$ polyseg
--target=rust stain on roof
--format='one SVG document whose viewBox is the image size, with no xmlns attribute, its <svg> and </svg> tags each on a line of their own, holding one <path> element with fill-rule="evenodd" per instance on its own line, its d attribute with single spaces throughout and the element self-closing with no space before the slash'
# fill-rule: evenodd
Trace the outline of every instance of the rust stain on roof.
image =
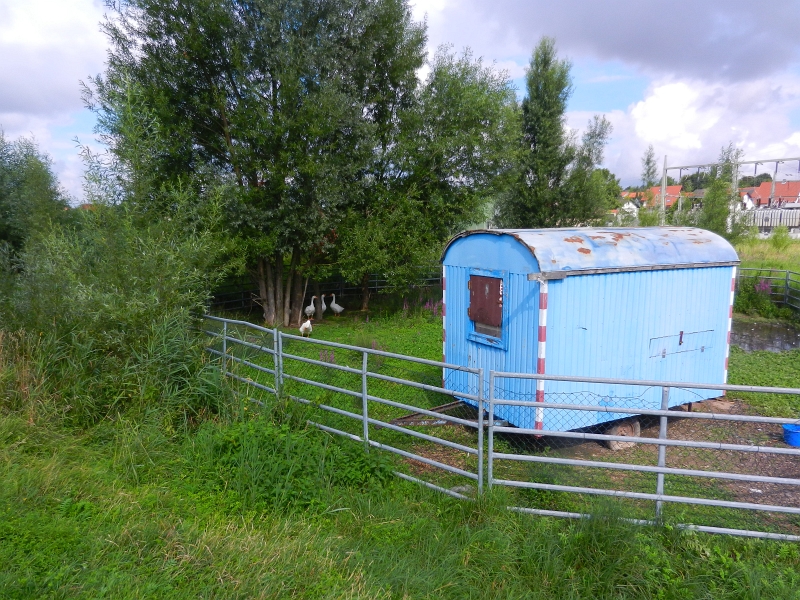
<svg viewBox="0 0 800 600">
<path fill-rule="evenodd" d="M 571 236 L 563 239 L 567 242 L 584 244 L 584 239 L 578 236 Z"/>
<path fill-rule="evenodd" d="M 590 254 L 591 252 L 591 250 L 587 248 L 577 248 L 578 252 L 585 254 Z"/>
<path fill-rule="evenodd" d="M 593 236 L 591 236 L 590 234 L 589 238 L 595 240 L 601 240 L 606 238 L 603 235 Z"/>
<path fill-rule="evenodd" d="M 617 242 L 622 241 L 625 237 L 629 237 L 634 234 L 630 233 L 627 233 L 611 232 L 611 236 L 614 241 Z"/>
</svg>

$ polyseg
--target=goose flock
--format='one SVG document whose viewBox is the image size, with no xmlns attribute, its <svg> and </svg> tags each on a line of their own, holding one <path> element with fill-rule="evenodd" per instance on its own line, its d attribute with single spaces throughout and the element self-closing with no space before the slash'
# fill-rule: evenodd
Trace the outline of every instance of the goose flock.
<svg viewBox="0 0 800 600">
<path fill-rule="evenodd" d="M 306 319 L 300 327 L 300 331 L 303 336 L 307 337 L 311 335 L 313 317 L 316 313 L 316 306 L 315 302 L 319 296 L 314 295 L 311 298 L 310 304 L 304 308 L 304 314 L 306 315 Z M 319 297 L 320 301 L 321 314 L 325 312 L 329 305 L 334 315 L 338 316 L 344 311 L 344 307 L 337 303 L 335 294 L 330 294 L 331 300 L 330 304 L 326 306 L 325 299 L 325 295 L 324 294 Z"/>
</svg>

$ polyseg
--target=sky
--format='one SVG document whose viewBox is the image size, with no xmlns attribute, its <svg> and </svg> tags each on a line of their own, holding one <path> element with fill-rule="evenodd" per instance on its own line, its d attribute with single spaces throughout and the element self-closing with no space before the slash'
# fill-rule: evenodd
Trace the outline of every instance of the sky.
<svg viewBox="0 0 800 600">
<path fill-rule="evenodd" d="M 605 114 L 614 127 L 603 165 L 620 177 L 624 186 L 640 183 L 641 157 L 652 143 L 659 164 L 682 165 L 713 162 L 728 142 L 743 150 L 746 160 L 800 156 L 800 0 L 701 0 L 603 0 L 411 0 L 414 18 L 427 21 L 429 53 L 445 43 L 458 51 L 468 47 L 484 61 L 506 71 L 523 97 L 525 72 L 532 50 L 543 35 L 555 38 L 559 55 L 572 63 L 573 92 L 568 106 L 567 123 L 580 133 L 594 114 Z M 42 150 L 50 155 L 61 183 L 76 203 L 81 201 L 83 167 L 76 142 L 98 149 L 93 133 L 94 117 L 82 104 L 80 82 L 103 71 L 107 43 L 99 28 L 104 12 L 102 0 L 0 0 L 0 126 L 7 140 L 34 136 Z M 800 166 L 797 161 L 779 165 L 778 178 L 800 178 Z M 774 162 L 757 170 L 773 172 Z"/>
</svg>

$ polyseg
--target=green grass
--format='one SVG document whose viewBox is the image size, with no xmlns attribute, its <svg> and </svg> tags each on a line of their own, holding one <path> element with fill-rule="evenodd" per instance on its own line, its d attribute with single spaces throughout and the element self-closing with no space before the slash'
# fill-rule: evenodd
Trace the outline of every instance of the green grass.
<svg viewBox="0 0 800 600">
<path fill-rule="evenodd" d="M 192 467 L 186 438 L 162 439 L 146 473 L 133 481 L 124 465 L 114 458 L 130 441 L 123 425 L 108 426 L 104 432 L 77 433 L 27 425 L 23 419 L 8 415 L 0 420 L 0 571 L 0 595 L 4 598 L 689 598 L 794 598 L 800 582 L 800 552 L 795 544 L 755 541 L 625 525 L 610 508 L 598 507 L 598 519 L 578 522 L 521 515 L 503 510 L 508 499 L 499 493 L 476 503 L 456 501 L 395 479 L 380 487 L 334 486 L 321 495 L 318 504 L 243 511 L 231 489 L 208 489 Z"/>
<path fill-rule="evenodd" d="M 800 349 L 779 353 L 763 351 L 746 352 L 732 345 L 729 363 L 729 383 L 737 385 L 748 385 L 778 387 L 800 387 Z M 737 393 L 733 395 L 747 402 L 755 414 L 779 417 L 800 417 L 800 398 L 790 395 Z"/>
<path fill-rule="evenodd" d="M 792 240 L 783 248 L 778 248 L 768 239 L 760 239 L 750 238 L 736 245 L 736 250 L 741 261 L 741 268 L 768 268 L 800 272 L 800 241 Z"/>
<path fill-rule="evenodd" d="M 796 544 L 744 539 L 630 525 L 617 517 L 650 517 L 652 504 L 594 499 L 551 492 L 495 490 L 476 502 L 459 501 L 386 475 L 390 469 L 409 470 L 407 461 L 374 452 L 367 457 L 357 444 L 302 426 L 318 409 L 279 403 L 260 409 L 245 399 L 228 414 L 209 415 L 189 430 L 176 429 L 157 407 L 128 416 L 124 414 L 84 429 L 71 429 L 45 421 L 30 420 L 26 411 L 3 411 L 0 419 L 0 598 L 752 598 L 797 598 L 800 587 L 800 550 Z M 435 359 L 441 354 L 441 321 L 423 313 L 370 320 L 328 319 L 314 327 L 316 337 Z M 791 355 L 743 355 L 733 352 L 730 377 L 751 377 L 750 368 L 771 385 L 793 378 Z M 506 506 L 520 503 L 545 508 L 592 511 L 598 518 L 582 521 L 536 517 L 507 511 Z M 551 466 L 515 464 L 521 475 L 568 485 L 576 470 Z M 410 369 L 412 376 L 436 383 L 442 371 L 422 366 L 402 366 L 386 358 L 369 369 L 392 374 Z M 371 394 L 401 398 L 393 383 L 370 380 Z M 340 394 L 327 394 L 323 399 L 358 413 L 361 402 Z M 667 522 L 685 522 L 698 510 L 668 507 Z M 380 438 L 402 447 L 415 443 L 403 435 L 381 429 Z M 326 380 L 348 387 L 360 384 L 360 376 L 341 373 Z M 359 353 L 335 353 L 338 365 L 360 366 Z M 441 404 L 442 396 L 419 390 L 409 401 Z M 439 428 L 435 433 L 455 440 L 466 434 L 462 428 Z M 699 483 L 683 478 L 673 490 L 694 494 Z M 602 485 L 603 472 L 583 468 L 579 476 Z M 294 361 L 304 376 L 319 377 L 326 371 Z M 645 474 L 630 484 L 645 490 L 652 486 L 653 477 Z M 319 349 L 296 345 L 295 350 L 319 359 Z M 448 486 L 465 482 L 455 476 L 435 480 Z"/>
</svg>

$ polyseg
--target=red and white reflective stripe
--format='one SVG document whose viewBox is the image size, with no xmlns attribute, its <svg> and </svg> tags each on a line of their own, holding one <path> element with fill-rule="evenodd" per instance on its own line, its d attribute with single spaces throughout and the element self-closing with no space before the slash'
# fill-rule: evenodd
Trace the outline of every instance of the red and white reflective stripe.
<svg viewBox="0 0 800 600">
<path fill-rule="evenodd" d="M 537 374 L 545 374 L 546 343 L 547 310 L 548 292 L 548 281 L 543 279 L 540 283 L 539 306 L 538 333 Z M 544 392 L 545 382 L 537 379 L 536 402 L 545 402 Z M 537 408 L 535 414 L 535 429 L 543 429 L 544 410 L 541 408 Z"/>
<path fill-rule="evenodd" d="M 442 307 L 443 343 L 442 349 L 443 353 L 442 358 L 442 362 L 446 362 L 446 309 L 445 311 L 446 303 L 446 267 L 443 266 L 442 275 Z M 442 374 L 442 388 L 445 388 L 445 370 L 443 367 Z"/>
<path fill-rule="evenodd" d="M 737 267 L 732 267 L 732 275 L 730 292 L 729 313 L 727 329 L 727 340 L 725 356 L 724 371 L 724 378 L 723 383 L 727 383 L 728 375 L 728 368 L 730 352 L 731 333 L 735 291 L 736 277 Z M 725 391 L 723 391 L 723 395 L 725 395 Z"/>
</svg>

